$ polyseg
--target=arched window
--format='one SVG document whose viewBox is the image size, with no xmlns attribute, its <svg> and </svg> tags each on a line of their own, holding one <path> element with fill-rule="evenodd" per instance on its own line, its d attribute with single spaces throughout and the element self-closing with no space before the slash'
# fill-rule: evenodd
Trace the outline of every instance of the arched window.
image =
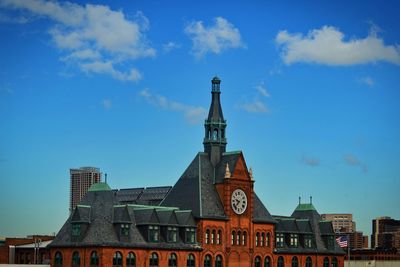
<svg viewBox="0 0 400 267">
<path fill-rule="evenodd" d="M 242 245 L 245 246 L 247 245 L 247 232 L 245 231 L 243 232 Z"/>
<path fill-rule="evenodd" d="M 269 247 L 270 245 L 270 233 L 267 233 L 266 236 L 265 246 Z"/>
<path fill-rule="evenodd" d="M 264 267 L 271 267 L 271 259 L 268 255 L 266 258 L 265 256 L 264 263 Z"/>
<path fill-rule="evenodd" d="M 122 256 L 121 252 L 117 251 L 117 253 L 116 251 L 113 257 L 113 265 L 114 267 L 118 267 L 122 266 Z"/>
<path fill-rule="evenodd" d="M 212 257 L 208 254 L 207 254 L 204 259 L 204 267 L 211 267 L 212 265 Z"/>
<path fill-rule="evenodd" d="M 257 257 L 255 257 L 254 263 L 254 267 L 261 267 L 261 259 L 258 255 Z"/>
<path fill-rule="evenodd" d="M 148 265 L 151 267 L 158 267 L 158 257 L 157 253 L 153 252 L 150 256 L 149 261 L 150 264 Z"/>
<path fill-rule="evenodd" d="M 221 244 L 222 231 L 220 230 L 218 230 L 217 237 L 217 243 L 215 244 Z"/>
<path fill-rule="evenodd" d="M 61 252 L 57 251 L 55 254 L 54 258 L 54 262 L 55 266 L 62 266 L 63 264 L 63 258 Z"/>
<path fill-rule="evenodd" d="M 215 244 L 216 242 L 215 243 L 216 239 L 215 241 L 216 235 L 216 231 L 214 230 L 212 230 L 211 237 L 211 244 Z"/>
<path fill-rule="evenodd" d="M 126 266 L 129 267 L 136 267 L 136 257 L 134 253 L 133 252 L 129 252 L 126 259 Z"/>
<path fill-rule="evenodd" d="M 96 251 L 92 251 L 90 258 L 90 265 L 93 266 L 98 266 L 99 264 L 99 259 L 98 255 Z"/>
<path fill-rule="evenodd" d="M 237 234 L 236 241 L 236 245 L 241 245 L 241 231 L 238 231 Z"/>
<path fill-rule="evenodd" d="M 176 267 L 177 265 L 177 257 L 175 253 L 171 253 L 170 255 L 169 253 L 168 262 L 168 267 Z"/>
<path fill-rule="evenodd" d="M 312 267 L 312 261 L 311 257 L 307 257 L 306 260 L 306 267 Z"/>
<path fill-rule="evenodd" d="M 216 258 L 215 263 L 215 267 L 223 267 L 222 257 L 221 255 L 217 255 Z"/>
<path fill-rule="evenodd" d="M 187 258 L 187 267 L 195 267 L 195 256 L 193 254 L 189 254 Z"/>
<path fill-rule="evenodd" d="M 265 234 L 263 233 L 261 233 L 260 246 L 263 247 L 264 246 Z"/>
<path fill-rule="evenodd" d="M 207 229 L 205 235 L 205 244 L 209 244 L 210 242 L 210 231 L 211 230 Z"/>
<path fill-rule="evenodd" d="M 338 267 L 338 261 L 336 257 L 333 257 L 332 260 L 332 267 Z"/>
<path fill-rule="evenodd" d="M 323 267 L 329 267 L 329 258 L 327 257 L 325 257 L 323 261 Z"/>
<path fill-rule="evenodd" d="M 284 267 L 284 258 L 281 256 L 278 257 L 277 267 Z"/>
<path fill-rule="evenodd" d="M 213 132 L 213 139 L 215 142 L 218 138 L 218 129 L 214 129 Z"/>
<path fill-rule="evenodd" d="M 78 251 L 74 251 L 72 257 L 72 266 L 80 266 L 80 256 Z"/>
<path fill-rule="evenodd" d="M 236 232 L 234 231 L 232 231 L 231 238 L 231 245 L 234 245 L 235 243 L 236 236 Z"/>
<path fill-rule="evenodd" d="M 298 259 L 295 255 L 292 259 L 292 267 L 298 267 Z"/>
<path fill-rule="evenodd" d="M 259 246 L 259 241 L 260 235 L 257 231 L 255 241 L 255 245 L 256 247 Z"/>
</svg>

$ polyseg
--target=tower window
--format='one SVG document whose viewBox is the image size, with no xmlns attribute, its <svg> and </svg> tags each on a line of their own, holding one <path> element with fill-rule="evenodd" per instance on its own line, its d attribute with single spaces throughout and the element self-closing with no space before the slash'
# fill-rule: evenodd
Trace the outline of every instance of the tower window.
<svg viewBox="0 0 400 267">
<path fill-rule="evenodd" d="M 215 142 L 218 138 L 218 131 L 219 130 L 215 129 L 213 131 L 213 139 Z"/>
</svg>

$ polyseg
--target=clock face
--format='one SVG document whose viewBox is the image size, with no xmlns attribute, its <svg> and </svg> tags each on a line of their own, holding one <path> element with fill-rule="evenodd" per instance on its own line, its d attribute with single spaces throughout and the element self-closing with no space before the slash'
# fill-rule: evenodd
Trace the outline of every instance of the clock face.
<svg viewBox="0 0 400 267">
<path fill-rule="evenodd" d="M 231 196 L 231 206 L 233 210 L 236 214 L 243 214 L 245 211 L 247 207 L 247 197 L 244 191 L 240 189 L 235 189 L 237 190 L 234 190 Z"/>
</svg>

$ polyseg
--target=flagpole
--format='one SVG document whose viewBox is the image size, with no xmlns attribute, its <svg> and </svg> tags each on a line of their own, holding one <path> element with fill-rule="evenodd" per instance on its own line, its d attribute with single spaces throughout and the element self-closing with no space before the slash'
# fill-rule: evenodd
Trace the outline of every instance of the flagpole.
<svg viewBox="0 0 400 267">
<path fill-rule="evenodd" d="M 350 267 L 350 237 L 348 233 L 347 238 L 348 243 L 347 241 L 348 255 L 348 267 Z"/>
</svg>

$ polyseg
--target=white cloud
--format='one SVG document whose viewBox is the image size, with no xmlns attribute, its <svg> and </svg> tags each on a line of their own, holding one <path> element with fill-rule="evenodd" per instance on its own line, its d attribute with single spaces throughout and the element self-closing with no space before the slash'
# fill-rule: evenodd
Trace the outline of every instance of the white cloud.
<svg viewBox="0 0 400 267">
<path fill-rule="evenodd" d="M 375 83 L 375 82 L 371 77 L 367 76 L 365 77 L 363 77 L 359 79 L 359 82 L 366 85 L 370 87 L 373 87 Z"/>
<path fill-rule="evenodd" d="M 255 86 L 255 88 L 259 94 L 260 94 L 265 97 L 270 97 L 270 95 L 267 91 L 264 83 L 262 81 L 261 83 Z"/>
<path fill-rule="evenodd" d="M 3 0 L 0 5 L 6 8 L 13 9 L 20 11 L 27 11 L 33 16 L 49 19 L 54 22 L 53 26 L 48 31 L 56 47 L 64 54 L 61 58 L 64 61 L 71 61 L 83 70 L 87 72 L 100 73 L 108 74 L 117 79 L 122 80 L 136 80 L 140 77 L 138 70 L 132 69 L 127 73 L 121 70 L 116 70 L 126 63 L 130 63 L 136 59 L 146 57 L 152 57 L 156 55 L 156 50 L 150 46 L 145 34 L 149 27 L 149 21 L 140 11 L 136 13 L 133 20 L 129 20 L 121 10 L 115 11 L 104 5 L 94 5 L 90 4 L 82 5 L 68 2 L 64 2 L 37 0 L 26 1 L 22 0 Z"/>
<path fill-rule="evenodd" d="M 175 49 L 178 49 L 182 46 L 179 44 L 171 41 L 165 44 L 163 44 L 163 48 L 164 52 L 168 53 L 169 52 Z"/>
<path fill-rule="evenodd" d="M 87 73 L 108 74 L 112 76 L 114 78 L 123 81 L 137 81 L 141 79 L 141 75 L 139 71 L 137 69 L 133 68 L 128 72 L 122 72 L 115 69 L 112 63 L 113 62 L 108 61 L 102 62 L 104 61 L 92 61 L 94 62 L 80 64 L 80 68 L 85 72 Z"/>
<path fill-rule="evenodd" d="M 331 26 L 324 26 L 320 29 L 314 29 L 308 32 L 306 36 L 300 33 L 291 34 L 285 30 L 278 33 L 275 40 L 277 44 L 282 48 L 281 55 L 284 63 L 288 65 L 299 62 L 315 63 L 329 65 L 350 65 L 371 63 L 380 61 L 384 61 L 395 64 L 400 64 L 400 49 L 399 45 L 386 45 L 383 39 L 377 35 L 376 26 L 372 29 L 367 37 L 360 39 L 355 39 L 345 40 L 345 34 L 340 31 L 336 28 Z"/>
<path fill-rule="evenodd" d="M 263 113 L 268 112 L 268 109 L 266 105 L 262 102 L 258 100 L 256 100 L 250 103 L 247 103 L 239 105 L 238 106 L 239 108 L 251 113 Z"/>
<path fill-rule="evenodd" d="M 193 43 L 192 51 L 197 58 L 201 58 L 208 53 L 213 53 L 218 54 L 227 49 L 232 48 L 238 48 L 245 47 L 242 41 L 240 33 L 238 29 L 226 19 L 218 16 L 215 20 L 215 24 L 209 27 L 205 27 L 202 21 L 195 21 L 187 25 L 184 30 L 189 37 Z"/>
<path fill-rule="evenodd" d="M 187 122 L 191 124 L 197 124 L 203 121 L 206 117 L 206 108 L 199 106 L 192 106 L 188 105 L 178 102 L 172 101 L 161 95 L 156 95 L 150 92 L 149 88 L 145 88 L 138 94 L 145 99 L 148 103 L 160 108 L 173 111 L 182 112 Z"/>
</svg>

